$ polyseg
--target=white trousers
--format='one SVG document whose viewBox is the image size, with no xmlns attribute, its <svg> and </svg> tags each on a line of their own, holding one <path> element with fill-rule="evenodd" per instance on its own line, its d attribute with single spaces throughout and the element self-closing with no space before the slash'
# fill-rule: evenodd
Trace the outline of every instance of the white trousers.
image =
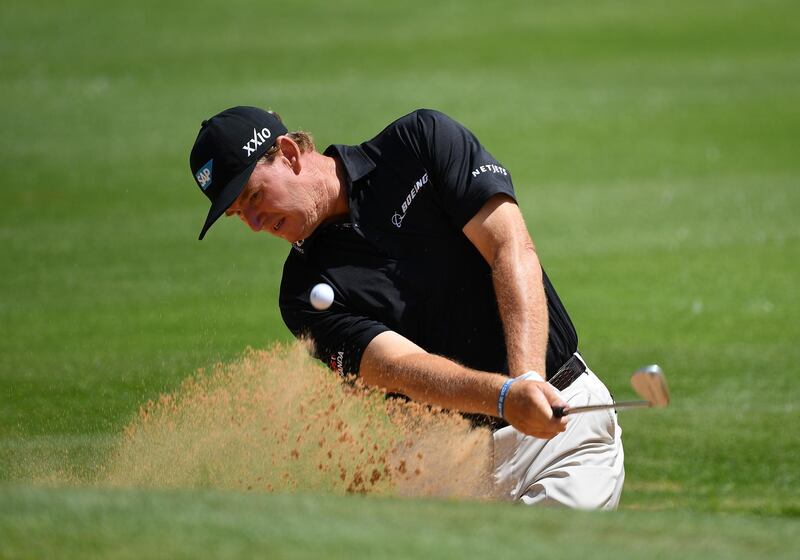
<svg viewBox="0 0 800 560">
<path fill-rule="evenodd" d="M 524 435 L 510 425 L 493 433 L 495 489 L 499 497 L 524 503 L 563 506 L 581 509 L 615 509 L 618 504 L 624 480 L 624 454 L 621 437 L 621 430 L 614 410 L 603 410 L 569 416 L 566 431 L 547 441 Z M 606 387 L 592 371 L 588 370 L 560 394 L 570 406 L 610 403 L 612 399 Z"/>
</svg>

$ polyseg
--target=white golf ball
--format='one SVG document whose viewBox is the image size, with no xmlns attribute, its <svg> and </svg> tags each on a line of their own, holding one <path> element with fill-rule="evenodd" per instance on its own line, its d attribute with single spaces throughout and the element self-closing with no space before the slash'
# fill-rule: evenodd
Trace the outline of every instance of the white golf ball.
<svg viewBox="0 0 800 560">
<path fill-rule="evenodd" d="M 310 293 L 310 302 L 313 307 L 318 310 L 325 310 L 329 308 L 333 302 L 334 298 L 334 293 L 332 287 L 325 283 L 319 283 L 313 287 Z"/>
</svg>

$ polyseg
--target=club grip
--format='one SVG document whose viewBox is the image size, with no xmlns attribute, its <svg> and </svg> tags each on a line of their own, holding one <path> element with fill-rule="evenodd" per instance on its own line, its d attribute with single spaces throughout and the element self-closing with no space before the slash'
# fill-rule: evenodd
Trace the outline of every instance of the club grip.
<svg viewBox="0 0 800 560">
<path fill-rule="evenodd" d="M 565 407 L 561 406 L 552 406 L 553 416 L 557 418 L 561 418 L 566 415 Z"/>
</svg>

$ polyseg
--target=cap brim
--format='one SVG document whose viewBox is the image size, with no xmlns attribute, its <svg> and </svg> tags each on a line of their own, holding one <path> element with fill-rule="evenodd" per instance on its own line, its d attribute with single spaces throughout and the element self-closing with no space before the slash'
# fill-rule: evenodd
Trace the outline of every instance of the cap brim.
<svg viewBox="0 0 800 560">
<path fill-rule="evenodd" d="M 199 236 L 199 240 L 202 240 L 209 229 L 216 221 L 231 205 L 241 193 L 251 174 L 258 162 L 256 161 L 245 169 L 225 186 L 212 204 L 203 227 Z"/>
</svg>

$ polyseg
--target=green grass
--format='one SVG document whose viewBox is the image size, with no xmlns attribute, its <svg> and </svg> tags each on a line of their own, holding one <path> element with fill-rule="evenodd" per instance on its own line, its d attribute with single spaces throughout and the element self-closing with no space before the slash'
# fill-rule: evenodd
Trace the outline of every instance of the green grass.
<svg viewBox="0 0 800 560">
<path fill-rule="evenodd" d="M 151 503 L 191 510 L 190 534 L 207 534 L 205 552 L 236 539 L 212 513 L 214 504 L 308 516 L 315 530 L 323 530 L 344 509 L 369 504 L 392 518 L 452 515 L 478 521 L 484 508 L 495 518 L 546 520 L 547 515 L 499 506 L 283 497 L 36 489 L 25 474 L 52 465 L 72 465 L 87 478 L 140 404 L 176 386 L 197 368 L 237 357 L 245 348 L 290 338 L 277 311 L 277 288 L 286 245 L 223 220 L 202 244 L 195 240 L 208 206 L 188 175 L 188 153 L 201 119 L 231 105 L 250 104 L 277 109 L 292 128 L 311 129 L 320 145 L 362 141 L 405 112 L 423 106 L 441 109 L 468 125 L 512 173 L 522 207 L 546 267 L 579 330 L 582 351 L 618 397 L 632 396 L 626 378 L 632 367 L 658 360 L 667 371 L 674 402 L 666 411 L 631 412 L 622 417 L 629 475 L 620 513 L 613 516 L 562 515 L 598 537 L 611 526 L 620 551 L 636 556 L 657 524 L 670 536 L 702 544 L 701 534 L 716 539 L 697 556 L 769 555 L 800 514 L 799 366 L 800 180 L 800 8 L 791 1 L 671 2 L 609 0 L 562 3 L 511 1 L 495 7 L 480 2 L 326 3 L 187 2 L 118 4 L 85 0 L 69 3 L 35 0 L 0 4 L 0 167 L 4 184 L 0 225 L 0 480 L 15 483 L 4 491 L 0 536 L 39 530 L 41 550 L 54 550 L 68 539 L 54 530 L 76 515 L 74 546 L 134 547 L 126 526 Z M 430 522 L 430 531 L 403 543 L 448 553 L 459 549 L 452 530 Z M 507 538 L 486 523 L 466 521 L 460 538 L 499 551 Z M 568 533 L 550 532 L 532 547 L 580 546 Z M 152 534 L 161 544 L 180 523 L 164 513 Z M 359 543 L 331 532 L 325 554 L 334 555 Z M 90 523 L 105 507 L 115 528 L 93 534 Z M 244 523 L 256 547 L 264 525 L 248 525 L 235 510 L 230 524 Z M 248 554 L 232 544 L 218 555 Z M 171 557 L 192 551 L 186 538 Z M 323 509 L 303 510 L 318 499 Z"/>
<path fill-rule="evenodd" d="M 478 558 L 551 557 L 613 559 L 621 557 L 652 558 L 795 558 L 800 545 L 795 521 L 742 516 L 722 517 L 706 514 L 672 512 L 653 517 L 630 511 L 613 514 L 562 513 L 494 504 L 424 501 L 402 501 L 371 498 L 298 495 L 252 495 L 212 492 L 156 492 L 0 487 L 0 555 L 18 558 L 58 557 L 63 558 L 245 558 L 253 556 L 285 559 L 308 558 Z"/>
</svg>

